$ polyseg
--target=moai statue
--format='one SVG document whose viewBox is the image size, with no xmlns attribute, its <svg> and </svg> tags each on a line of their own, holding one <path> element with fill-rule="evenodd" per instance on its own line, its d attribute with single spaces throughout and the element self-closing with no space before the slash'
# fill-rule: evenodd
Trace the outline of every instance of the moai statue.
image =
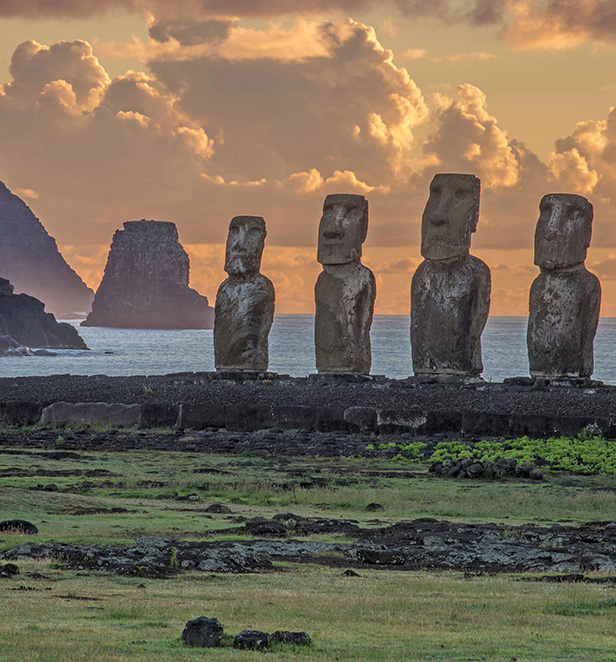
<svg viewBox="0 0 616 662">
<path fill-rule="evenodd" d="M 530 289 L 527 343 L 531 376 L 546 378 L 589 378 L 593 371 L 593 344 L 598 323 L 601 297 L 601 287 L 598 278 L 587 270 L 584 263 L 591 238 L 593 207 L 584 197 L 572 194 L 548 194 L 543 197 L 540 204 L 540 214 L 535 233 L 535 263 L 541 270 Z"/>
<path fill-rule="evenodd" d="M 268 336 L 273 320 L 275 300 L 274 287 L 270 280 L 259 272 L 266 233 L 264 218 L 252 216 L 237 216 L 230 221 L 226 247 L 225 270 L 229 276 L 220 286 L 216 295 L 214 332 L 215 366 L 217 370 L 239 370 L 266 371 L 268 366 Z"/>
<path fill-rule="evenodd" d="M 374 276 L 370 269 L 361 264 L 362 245 L 366 238 L 368 223 L 368 202 L 362 195 L 344 194 L 335 194 L 326 196 L 319 228 L 317 260 L 324 266 L 315 286 L 315 300 L 316 304 L 315 331 L 316 366 L 319 373 L 340 373 L 369 374 L 371 365 L 370 331 L 376 294 L 376 285 Z"/>
<path fill-rule="evenodd" d="M 422 218 L 421 253 L 425 259 L 418 267 L 412 279 L 411 290 L 411 338 L 413 369 L 416 375 L 450 375 L 473 376 L 482 373 L 481 336 L 488 317 L 490 301 L 491 277 L 489 269 L 483 261 L 469 254 L 472 233 L 476 231 L 479 211 L 480 180 L 472 174 L 436 174 L 431 182 L 430 193 Z"/>
</svg>

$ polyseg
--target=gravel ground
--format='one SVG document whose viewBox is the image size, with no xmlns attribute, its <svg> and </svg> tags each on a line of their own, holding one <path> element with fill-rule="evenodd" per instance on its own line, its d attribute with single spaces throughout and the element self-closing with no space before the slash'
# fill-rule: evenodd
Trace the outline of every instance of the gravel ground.
<svg viewBox="0 0 616 662">
<path fill-rule="evenodd" d="M 521 414 L 551 416 L 583 416 L 610 417 L 616 414 L 616 386 L 602 386 L 590 388 L 553 386 L 539 387 L 506 385 L 498 383 L 471 385 L 418 384 L 408 380 L 377 380 L 360 383 L 337 383 L 306 379 L 275 379 L 238 382 L 224 379 L 211 379 L 210 373 L 183 373 L 161 376 L 135 376 L 125 377 L 56 375 L 44 377 L 0 378 L 0 403 L 12 401 L 32 401 L 46 406 L 54 402 L 103 402 L 138 403 L 155 402 L 209 405 L 299 405 L 319 407 L 338 407 L 361 406 L 408 411 L 414 409 L 439 412 L 479 412 L 499 414 Z"/>
</svg>

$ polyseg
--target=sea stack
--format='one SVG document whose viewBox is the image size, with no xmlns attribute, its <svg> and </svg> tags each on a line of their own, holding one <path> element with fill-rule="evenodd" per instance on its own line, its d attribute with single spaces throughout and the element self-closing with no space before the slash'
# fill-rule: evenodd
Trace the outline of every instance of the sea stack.
<svg viewBox="0 0 616 662">
<path fill-rule="evenodd" d="M 25 294 L 14 294 L 14 288 L 8 280 L 0 277 L 0 336 L 10 337 L 20 345 L 29 347 L 63 349 L 88 349 L 85 343 L 73 325 L 66 323 L 58 323 L 53 314 L 44 312 L 45 307 L 44 303 L 35 298 Z"/>
<path fill-rule="evenodd" d="M 55 240 L 47 232 L 39 220 L 25 203 L 0 181 L 0 276 L 9 280 L 17 292 L 26 293 L 44 302 L 47 310 L 57 316 L 66 317 L 74 317 L 79 313 L 85 314 L 90 309 L 94 294 L 66 262 L 58 250 Z"/>
<path fill-rule="evenodd" d="M 189 278 L 189 258 L 179 241 L 177 229 L 174 223 L 149 220 L 124 222 L 123 230 L 115 231 L 103 278 L 96 293 L 91 312 L 81 326 L 163 329 L 190 329 L 213 328 L 214 309 L 208 305 L 207 298 L 188 286 Z"/>
</svg>

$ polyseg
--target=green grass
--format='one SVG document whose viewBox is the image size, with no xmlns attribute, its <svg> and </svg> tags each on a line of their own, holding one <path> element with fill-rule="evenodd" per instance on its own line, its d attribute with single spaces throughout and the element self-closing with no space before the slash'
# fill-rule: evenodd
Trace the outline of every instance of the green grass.
<svg viewBox="0 0 616 662">
<path fill-rule="evenodd" d="M 82 453 L 80 459 L 52 460 L 41 451 L 7 454 L 0 451 L 0 510 L 3 519 L 21 518 L 33 521 L 39 528 L 40 541 L 60 540 L 65 542 L 125 544 L 142 535 L 169 535 L 182 538 L 229 535 L 240 525 L 223 514 L 205 514 L 205 508 L 214 501 L 229 504 L 234 515 L 271 517 L 275 512 L 292 511 L 300 515 L 350 517 L 366 522 L 376 516 L 365 509 L 371 501 L 383 505 L 377 516 L 387 522 L 426 516 L 468 521 L 497 521 L 511 524 L 527 522 L 610 520 L 616 511 L 616 478 L 612 476 L 571 476 L 550 474 L 544 482 L 519 482 L 457 481 L 428 475 L 426 466 L 362 459 L 275 462 L 256 458 L 252 467 L 241 467 L 242 459 L 187 453 L 126 452 L 122 453 Z M 0 549 L 6 549 L 24 540 L 18 533 L 1 535 Z M 109 472 L 89 477 L 52 475 L 73 470 Z M 299 486 L 308 480 L 320 486 L 309 488 Z M 44 468 L 51 476 L 30 475 Z M 190 494 L 198 494 L 200 501 L 184 500 Z M 109 513 L 112 508 L 122 508 L 129 512 Z M 52 482 L 59 491 L 44 490 Z"/>
<path fill-rule="evenodd" d="M 179 638 L 187 620 L 203 615 L 220 619 L 230 636 L 248 627 L 271 631 L 283 629 L 308 631 L 314 642 L 310 649 L 274 650 L 267 657 L 282 661 L 300 659 L 324 661 L 475 660 L 603 661 L 614 660 L 614 602 L 599 585 L 526 583 L 509 576 L 463 578 L 459 573 L 401 573 L 381 571 L 361 571 L 361 578 L 344 578 L 340 570 L 303 565 L 283 574 L 214 576 L 184 575 L 167 581 L 145 580 L 98 574 L 83 575 L 54 569 L 47 564 L 31 562 L 23 564 L 25 571 L 40 571 L 47 579 L 20 578 L 0 584 L 0 659 L 18 662 L 92 659 L 93 651 L 100 662 L 214 660 L 262 660 L 262 654 L 235 651 L 227 647 L 207 651 L 183 648 Z M 37 589 L 33 591 L 13 590 L 18 585 Z"/>
<path fill-rule="evenodd" d="M 158 662 L 262 660 L 264 654 L 233 650 L 228 645 L 209 651 L 183 648 L 179 639 L 186 620 L 202 616 L 216 616 L 232 635 L 245 628 L 306 630 L 315 642 L 309 649 L 275 649 L 266 659 L 332 661 L 464 660 L 602 662 L 614 659 L 616 600 L 612 585 L 522 582 L 512 576 L 465 577 L 461 574 L 360 570 L 361 578 L 344 578 L 340 568 L 286 564 L 281 572 L 252 575 L 217 575 L 189 573 L 162 580 L 61 570 L 52 562 L 20 561 L 21 575 L 0 581 L 0 660 L 14 662 L 91 661 L 112 662 Z M 300 515 L 355 518 L 367 526 L 376 517 L 383 523 L 426 516 L 466 521 L 501 521 L 512 525 L 529 522 L 612 520 L 616 511 L 616 477 L 550 474 L 544 482 L 455 481 L 428 475 L 426 465 L 366 459 L 306 460 L 253 460 L 252 466 L 242 466 L 244 458 L 168 452 L 80 453 L 79 458 L 52 460 L 45 451 L 0 452 L 0 518 L 24 518 L 39 526 L 38 536 L 0 533 L 0 550 L 28 541 L 125 544 L 144 534 L 192 539 L 237 537 L 235 517 L 271 517 L 274 513 L 291 511 Z M 205 513 L 211 502 L 225 502 L 233 515 Z M 367 513 L 365 507 L 376 500 L 384 509 Z M 90 476 L 57 474 L 77 470 L 95 472 Z M 128 512 L 94 512 L 124 507 Z M 43 489 L 53 482 L 59 491 Z M 32 475 L 41 469 L 52 475 Z M 184 499 L 196 493 L 200 501 Z M 316 487 L 300 487 L 308 481 Z"/>
</svg>

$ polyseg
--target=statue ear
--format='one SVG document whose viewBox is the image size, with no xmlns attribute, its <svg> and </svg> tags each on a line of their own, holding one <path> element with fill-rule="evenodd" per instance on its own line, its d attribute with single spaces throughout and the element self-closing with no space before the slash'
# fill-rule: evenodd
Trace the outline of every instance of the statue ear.
<svg viewBox="0 0 616 662">
<path fill-rule="evenodd" d="M 365 198 L 362 210 L 362 225 L 360 237 L 360 241 L 362 244 L 365 242 L 367 235 L 368 227 L 369 213 L 368 200 Z"/>
<path fill-rule="evenodd" d="M 592 211 L 590 219 L 585 218 L 583 219 L 584 223 L 584 227 L 583 244 L 585 249 L 589 248 L 591 242 L 592 230 Z M 583 212 L 579 211 L 575 212 L 583 216 L 587 216 Z"/>
</svg>

